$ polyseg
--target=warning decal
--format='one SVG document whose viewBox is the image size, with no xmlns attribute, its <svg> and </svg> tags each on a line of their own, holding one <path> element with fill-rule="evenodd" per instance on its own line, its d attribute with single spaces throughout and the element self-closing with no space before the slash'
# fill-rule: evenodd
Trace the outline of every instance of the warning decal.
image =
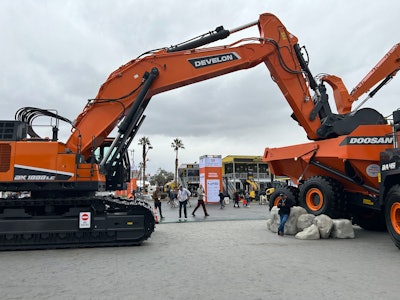
<svg viewBox="0 0 400 300">
<path fill-rule="evenodd" d="M 91 218 L 91 212 L 80 212 L 79 219 L 79 227 L 80 229 L 85 228 L 90 228 Z"/>
</svg>

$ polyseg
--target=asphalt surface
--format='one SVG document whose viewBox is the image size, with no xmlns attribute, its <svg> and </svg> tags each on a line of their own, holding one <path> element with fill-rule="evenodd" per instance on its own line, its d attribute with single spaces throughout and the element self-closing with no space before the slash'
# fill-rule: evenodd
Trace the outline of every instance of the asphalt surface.
<svg viewBox="0 0 400 300">
<path fill-rule="evenodd" d="M 291 236 L 280 237 L 266 229 L 268 210 L 265 205 L 251 204 L 249 208 L 234 209 L 232 203 L 221 210 L 217 205 L 207 205 L 209 217 L 204 218 L 202 210 L 197 212 L 196 217 L 189 217 L 187 222 L 178 223 L 178 208 L 170 208 L 163 202 L 165 218 L 156 228 L 150 239 L 144 242 L 142 246 L 54 250 L 0 252 L 0 299 L 231 299 L 399 299 L 400 251 L 395 247 L 387 233 L 365 231 L 355 226 L 356 239 L 333 239 L 310 241 L 299 240 Z"/>
</svg>

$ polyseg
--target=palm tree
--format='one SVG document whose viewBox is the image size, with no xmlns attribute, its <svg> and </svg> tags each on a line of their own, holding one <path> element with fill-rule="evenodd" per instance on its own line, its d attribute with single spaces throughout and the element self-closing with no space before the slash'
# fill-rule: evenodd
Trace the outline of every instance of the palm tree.
<svg viewBox="0 0 400 300">
<path fill-rule="evenodd" d="M 177 179 L 178 161 L 178 150 L 181 149 L 185 149 L 184 146 L 183 142 L 178 138 L 175 138 L 171 144 L 171 146 L 174 150 L 176 152 L 175 165 L 175 174 L 174 179 L 175 187 L 177 187 Z"/>
<path fill-rule="evenodd" d="M 142 185 L 143 191 L 145 187 L 145 183 L 146 177 L 145 179 L 146 159 L 147 151 L 152 148 L 149 138 L 145 136 L 143 136 L 143 137 L 139 139 L 138 145 L 142 145 L 143 147 L 142 157 L 143 161 L 142 165 L 143 173 L 142 179 L 143 187 Z M 146 152 L 146 148 L 147 146 L 147 150 Z"/>
</svg>

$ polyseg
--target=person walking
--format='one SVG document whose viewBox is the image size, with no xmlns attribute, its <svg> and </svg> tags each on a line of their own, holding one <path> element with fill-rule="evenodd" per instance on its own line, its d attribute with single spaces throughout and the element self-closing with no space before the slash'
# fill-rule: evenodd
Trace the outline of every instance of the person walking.
<svg viewBox="0 0 400 300">
<path fill-rule="evenodd" d="M 280 209 L 279 210 L 278 214 L 280 215 L 280 225 L 278 229 L 278 235 L 283 236 L 284 236 L 284 226 L 289 217 L 291 209 L 293 205 L 292 200 L 288 199 L 286 194 L 281 193 L 280 196 L 281 198 L 276 206 Z"/>
<path fill-rule="evenodd" d="M 179 202 L 179 222 L 183 221 L 182 220 L 181 215 L 182 217 L 182 207 L 184 211 L 184 221 L 187 221 L 187 206 L 188 198 L 189 198 L 191 194 L 190 191 L 185 188 L 181 185 L 180 184 L 177 196 L 177 198 Z"/>
<path fill-rule="evenodd" d="M 234 190 L 233 198 L 234 202 L 234 206 L 232 207 L 240 208 L 239 203 L 239 194 L 237 190 Z"/>
<path fill-rule="evenodd" d="M 152 197 L 154 201 L 154 206 L 157 211 L 157 207 L 158 208 L 161 220 L 162 219 L 164 218 L 162 214 L 162 210 L 161 205 L 162 205 L 161 200 L 161 192 L 159 187 L 157 187 L 155 191 L 153 193 Z"/>
<path fill-rule="evenodd" d="M 176 198 L 176 194 L 174 193 L 174 189 L 173 188 L 169 188 L 169 192 L 168 193 L 170 200 L 174 200 Z"/>
<path fill-rule="evenodd" d="M 225 207 L 224 202 L 225 194 L 221 191 L 223 190 L 220 190 L 218 195 L 220 199 L 219 201 L 220 205 L 220 209 L 223 209 Z"/>
<path fill-rule="evenodd" d="M 206 207 L 204 201 L 204 189 L 202 185 L 200 183 L 199 186 L 197 190 L 198 198 L 197 206 L 195 208 L 192 213 L 193 216 L 195 216 L 195 213 L 196 211 L 200 206 L 201 205 L 203 209 L 205 217 L 210 215 L 207 213 Z"/>
</svg>

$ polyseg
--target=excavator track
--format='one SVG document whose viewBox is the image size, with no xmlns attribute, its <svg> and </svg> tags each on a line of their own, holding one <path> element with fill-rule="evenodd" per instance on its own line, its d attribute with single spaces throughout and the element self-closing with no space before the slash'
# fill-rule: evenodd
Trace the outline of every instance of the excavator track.
<svg viewBox="0 0 400 300">
<path fill-rule="evenodd" d="M 0 250 L 18 250 L 41 249 L 73 248 L 92 247 L 121 246 L 139 245 L 150 237 L 155 228 L 155 220 L 151 206 L 144 200 L 127 201 L 122 198 L 108 197 L 49 199 L 0 199 Z"/>
</svg>

